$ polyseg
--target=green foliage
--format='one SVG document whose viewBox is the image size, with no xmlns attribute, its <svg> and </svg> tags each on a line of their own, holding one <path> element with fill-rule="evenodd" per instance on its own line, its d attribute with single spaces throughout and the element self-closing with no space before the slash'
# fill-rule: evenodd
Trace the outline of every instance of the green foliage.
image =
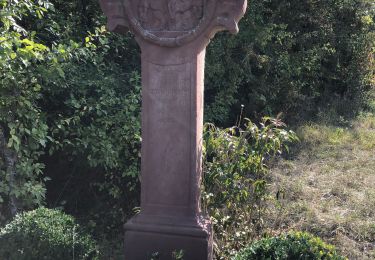
<svg viewBox="0 0 375 260">
<path fill-rule="evenodd" d="M 74 259 L 98 259 L 99 254 L 93 239 L 82 231 L 79 225 L 76 224 L 73 218 L 59 211 L 44 208 L 40 208 L 33 211 L 27 212 L 16 216 L 13 221 L 0 230 L 0 258 L 10 260 L 30 260 L 53 259 L 59 260 Z"/>
<path fill-rule="evenodd" d="M 70 157 L 85 160 L 84 164 L 93 169 L 100 168 L 110 175 L 109 179 L 116 178 L 117 173 L 122 177 L 129 177 L 134 180 L 127 185 L 129 189 L 134 189 L 137 181 L 140 158 L 140 76 L 135 72 L 129 75 L 122 73 L 118 67 L 104 67 L 74 64 L 70 64 L 64 70 L 65 75 L 64 80 L 69 82 L 62 87 L 58 82 L 56 86 L 50 86 L 48 94 L 51 99 L 45 101 L 47 105 L 51 105 L 56 108 L 48 114 L 49 123 L 54 142 L 50 149 L 50 154 L 61 152 Z M 116 198 L 121 190 L 106 190 Z M 80 81 L 83 77 L 86 80 Z"/>
<path fill-rule="evenodd" d="M 206 95 L 206 121 L 226 124 L 232 120 L 231 116 L 237 114 L 241 103 L 245 105 L 246 114 L 256 117 L 260 115 L 271 115 L 283 112 L 290 119 L 301 119 L 316 114 L 321 108 L 333 106 L 340 99 L 339 114 L 354 114 L 367 100 L 368 89 L 375 86 L 374 78 L 375 68 L 373 55 L 375 38 L 374 10 L 372 1 L 364 0 L 345 1 L 341 0 L 265 0 L 263 1 L 250 1 L 247 13 L 241 21 L 239 35 L 231 36 L 224 34 L 216 38 L 210 45 L 207 52 Z"/>
<path fill-rule="evenodd" d="M 42 112 L 37 102 L 41 97 L 41 83 L 42 77 L 38 70 L 43 63 L 50 70 L 57 69 L 56 57 L 46 45 L 37 42 L 34 32 L 27 31 L 18 22 L 25 17 L 33 17 L 41 18 L 51 5 L 46 1 L 38 1 L 38 5 L 32 1 L 11 1 L 1 0 L 0 5 L 0 69 L 1 73 L 0 82 L 0 179 L 5 181 L 0 183 L 0 204 L 10 200 L 12 215 L 16 212 L 18 208 L 27 208 L 42 202 L 45 194 L 44 183 L 40 182 L 43 166 L 38 160 L 50 138 L 47 133 L 48 129 Z"/>
<path fill-rule="evenodd" d="M 262 226 L 262 218 L 264 211 L 264 202 L 267 198 L 267 172 L 271 160 L 288 148 L 288 144 L 297 140 L 295 133 L 285 129 L 285 125 L 279 118 L 264 118 L 260 126 L 245 118 L 244 127 L 236 126 L 226 129 L 221 129 L 210 124 L 206 124 L 204 139 L 205 152 L 203 205 L 211 217 L 214 225 L 217 247 L 215 249 L 218 259 L 224 259 L 231 255 L 259 232 Z"/>
<path fill-rule="evenodd" d="M 316 260 L 320 259 L 333 260 L 345 260 L 346 258 L 338 254 L 333 246 L 325 243 L 319 238 L 304 232 L 290 232 L 290 233 L 276 237 L 268 237 L 255 242 L 240 252 L 233 260 L 264 260 L 268 259 L 283 260 L 298 260 L 303 259 Z"/>
<path fill-rule="evenodd" d="M 57 206 L 64 206 L 68 212 L 79 205 L 81 212 L 85 212 L 85 216 L 100 235 L 104 234 L 103 229 L 107 232 L 120 230 L 123 221 L 131 214 L 131 210 L 138 205 L 140 154 L 140 78 L 138 73 L 127 75 L 121 72 L 119 68 L 115 66 L 107 67 L 70 64 L 70 68 L 64 68 L 65 78 L 70 84 L 51 86 L 49 94 L 51 99 L 46 101 L 46 107 L 55 107 L 54 112 L 48 114 L 51 130 L 54 141 L 50 148 L 50 158 L 46 161 L 48 165 L 54 161 L 54 165 L 47 168 L 49 176 L 53 179 L 49 186 L 55 191 L 50 193 L 50 201 Z M 70 172 L 66 175 L 63 169 L 70 168 Z M 95 197 L 95 206 L 90 202 Z M 68 162 L 60 158 L 69 158 Z M 67 184 L 62 187 L 61 182 Z"/>
<path fill-rule="evenodd" d="M 67 4 L 63 1 L 23 1 L 16 5 L 11 1 L 2 1 L 2 26 L 7 30 L 2 30 L 0 67 L 4 75 L 1 79 L 0 114 L 0 175 L 5 181 L 0 182 L 0 204 L 3 215 L 9 207 L 13 216 L 19 209 L 27 209 L 44 202 L 46 180 L 53 179 L 50 186 L 49 200 L 53 206 L 62 206 L 66 201 L 72 202 L 84 192 L 93 192 L 81 197 L 96 196 L 97 203 L 90 212 L 87 206 L 92 204 L 81 200 L 88 219 L 103 220 L 103 211 L 108 218 L 105 225 L 118 227 L 137 200 L 137 191 L 140 155 L 140 77 L 132 60 L 137 50 L 129 37 L 125 37 L 109 34 L 104 27 L 98 3 L 94 1 Z M 61 187 L 61 182 L 69 183 L 73 176 L 77 176 L 81 181 L 76 180 L 69 186 Z M 57 165 L 57 160 L 61 163 L 57 170 L 50 167 Z M 125 205 L 123 202 L 125 197 L 131 198 Z M 81 13 L 90 16 L 91 21 Z M 70 203 L 65 207 L 69 210 Z M 109 214 L 107 208 L 112 208 Z"/>
<path fill-rule="evenodd" d="M 177 250 L 173 252 L 172 251 L 172 255 L 173 259 L 178 260 L 183 260 L 184 258 L 184 250 Z"/>
<path fill-rule="evenodd" d="M 48 184 L 49 193 L 47 195 L 48 203 L 53 207 L 63 207 L 66 212 L 77 213 L 76 208 L 80 208 L 79 213 L 94 231 L 105 242 L 121 234 L 121 226 L 132 213 L 132 209 L 139 205 L 140 146 L 141 142 L 140 133 L 140 97 L 140 75 L 134 61 L 138 54 L 132 38 L 108 33 L 97 12 L 101 12 L 96 1 L 87 1 L 84 9 L 74 9 L 80 4 L 72 3 L 68 6 L 59 1 L 53 1 L 56 8 L 68 12 L 73 12 L 77 17 L 70 17 L 65 21 L 56 13 L 48 14 L 53 18 L 51 24 L 45 22 L 43 26 L 60 26 L 65 28 L 67 34 L 59 34 L 59 30 L 51 33 L 46 38 L 58 39 L 58 42 L 69 42 L 70 38 L 81 38 L 81 45 L 69 53 L 69 57 L 60 64 L 62 75 L 50 74 L 44 79 L 43 100 L 39 103 L 46 116 L 49 133 L 53 139 L 47 147 L 48 155 L 43 158 L 46 168 L 45 173 L 51 180 Z M 81 18 L 87 12 L 92 13 L 91 22 Z M 81 31 L 90 24 L 95 27 L 87 33 Z M 95 203 L 91 202 L 95 197 Z"/>
</svg>

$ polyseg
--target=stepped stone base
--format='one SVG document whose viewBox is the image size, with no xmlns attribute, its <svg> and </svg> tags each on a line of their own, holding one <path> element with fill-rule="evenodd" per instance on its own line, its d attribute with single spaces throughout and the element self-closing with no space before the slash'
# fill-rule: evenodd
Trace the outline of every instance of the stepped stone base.
<svg viewBox="0 0 375 260">
<path fill-rule="evenodd" d="M 136 216 L 125 225 L 125 260 L 149 260 L 153 259 L 166 260 L 176 260 L 174 255 L 182 250 L 184 260 L 212 260 L 212 235 L 211 226 L 206 218 L 202 217 L 195 219 L 181 219 L 177 225 L 176 220 L 171 219 L 148 216 Z"/>
</svg>

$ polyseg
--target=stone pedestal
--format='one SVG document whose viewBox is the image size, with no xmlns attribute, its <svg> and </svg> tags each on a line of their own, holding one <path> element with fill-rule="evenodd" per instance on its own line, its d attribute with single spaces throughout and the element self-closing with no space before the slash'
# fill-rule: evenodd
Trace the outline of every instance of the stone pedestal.
<svg viewBox="0 0 375 260">
<path fill-rule="evenodd" d="M 151 259 L 154 254 L 160 257 L 155 259 L 171 260 L 175 259 L 174 254 L 182 251 L 184 258 L 182 259 L 203 259 L 212 259 L 212 235 L 209 221 L 205 218 L 197 219 L 196 223 L 192 223 L 190 219 L 186 222 L 173 223 L 173 221 L 167 224 L 160 224 L 165 221 L 151 223 L 147 221 L 144 222 L 135 217 L 125 225 L 125 259 L 133 260 L 142 260 Z"/>
<path fill-rule="evenodd" d="M 202 152 L 203 106 L 205 48 L 216 32 L 227 29 L 234 33 L 238 31 L 237 23 L 246 10 L 246 0 L 101 0 L 102 8 L 108 17 L 108 26 L 110 30 L 123 33 L 129 29 L 134 33 L 142 51 L 142 154 L 141 177 L 141 213 L 130 220 L 125 226 L 125 255 L 127 260 L 149 260 L 154 255 L 159 255 L 159 259 L 174 259 L 173 254 L 182 250 L 185 260 L 201 260 L 212 259 L 212 232 L 209 218 L 203 215 L 200 209 L 200 184 L 202 172 Z"/>
</svg>

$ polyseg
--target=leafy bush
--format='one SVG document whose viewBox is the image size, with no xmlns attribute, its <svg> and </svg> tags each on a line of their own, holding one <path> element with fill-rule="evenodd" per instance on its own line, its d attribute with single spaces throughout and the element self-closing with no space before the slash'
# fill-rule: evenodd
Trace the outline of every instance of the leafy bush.
<svg viewBox="0 0 375 260">
<path fill-rule="evenodd" d="M 221 129 L 210 124 L 206 125 L 204 138 L 205 156 L 203 185 L 204 189 L 202 196 L 203 200 L 202 204 L 211 217 L 214 225 L 217 246 L 215 252 L 218 259 L 227 259 L 254 237 L 262 230 L 262 220 L 265 209 L 265 201 L 268 197 L 267 186 L 267 178 L 268 168 L 271 160 L 288 148 L 288 143 L 298 140 L 295 133 L 285 129 L 285 125 L 279 118 L 263 118 L 263 120 L 259 126 L 247 119 L 244 127 L 236 126 L 226 129 Z"/>
<path fill-rule="evenodd" d="M 40 181 L 42 179 L 43 165 L 37 161 L 43 153 L 43 149 L 48 141 L 47 126 L 40 109 L 36 103 L 41 97 L 41 75 L 36 71 L 44 64 L 46 70 L 54 71 L 58 66 L 55 60 L 58 56 L 50 48 L 38 42 L 33 33 L 29 32 L 18 23 L 21 18 L 43 16 L 49 6 L 47 1 L 38 1 L 38 5 L 32 1 L 1 1 L 0 2 L 0 69 L 1 73 L 0 88 L 0 180 L 0 207 L 4 202 L 11 211 L 5 215 L 14 216 L 20 208 L 29 208 L 42 203 L 45 193 L 44 183 Z"/>
<path fill-rule="evenodd" d="M 98 259 L 98 252 L 95 243 L 89 235 L 83 233 L 79 226 L 75 222 L 73 218 L 59 211 L 44 208 L 40 208 L 33 211 L 17 215 L 13 221 L 0 230 L 0 259 L 9 260 L 30 260 L 53 259 L 57 260 L 76 259 Z"/>
<path fill-rule="evenodd" d="M 375 84 L 373 80 L 375 71 L 373 55 L 375 19 L 375 10 L 370 0 L 354 0 L 350 1 L 334 0 L 266 0 L 262 1 L 250 1 L 246 16 L 241 20 L 239 36 L 231 37 L 227 35 L 218 36 L 209 46 L 207 50 L 206 90 L 205 88 L 206 119 L 211 122 L 228 124 L 232 120 L 240 104 L 245 104 L 246 113 L 253 116 L 254 112 L 269 115 L 284 112 L 289 119 L 294 118 L 298 119 L 316 115 L 320 108 L 333 105 L 339 100 L 343 101 L 339 107 L 341 114 L 354 113 L 367 98 L 367 90 Z"/>
<path fill-rule="evenodd" d="M 258 260 L 265 259 L 286 260 L 311 259 L 342 260 L 346 258 L 338 254 L 333 246 L 325 243 L 319 238 L 304 232 L 290 232 L 290 233 L 275 237 L 261 239 L 240 252 L 233 260 Z"/>
</svg>

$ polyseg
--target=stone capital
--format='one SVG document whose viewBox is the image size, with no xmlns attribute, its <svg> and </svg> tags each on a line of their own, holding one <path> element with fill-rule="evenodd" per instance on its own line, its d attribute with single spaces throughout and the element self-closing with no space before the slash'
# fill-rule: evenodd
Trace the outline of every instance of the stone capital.
<svg viewBox="0 0 375 260">
<path fill-rule="evenodd" d="M 182 46 L 194 41 L 204 41 L 208 42 L 219 31 L 227 30 L 232 33 L 238 33 L 238 23 L 244 14 L 247 6 L 247 0 L 100 0 L 101 6 L 105 14 L 108 18 L 108 29 L 113 32 L 124 33 L 130 31 L 135 34 L 137 38 L 152 44 L 167 47 L 177 47 Z"/>
</svg>

